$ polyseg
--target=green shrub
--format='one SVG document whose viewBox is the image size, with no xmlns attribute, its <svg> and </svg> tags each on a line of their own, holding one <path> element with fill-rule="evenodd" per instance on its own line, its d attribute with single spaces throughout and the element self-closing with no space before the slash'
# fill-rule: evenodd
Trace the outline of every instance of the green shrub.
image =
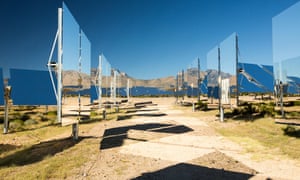
<svg viewBox="0 0 300 180">
<path fill-rule="evenodd" d="M 287 112 L 286 114 L 294 118 L 299 118 L 300 116 L 300 112 L 292 111 L 294 112 Z"/>
<path fill-rule="evenodd" d="M 239 108 L 235 108 L 231 111 L 233 112 L 231 113 L 233 116 L 238 115 L 241 113 L 241 109 Z"/>
<path fill-rule="evenodd" d="M 24 127 L 23 129 L 24 121 L 19 119 L 15 119 L 17 120 L 10 121 L 9 124 L 9 129 L 13 131 L 20 131 L 24 129 Z"/>
<path fill-rule="evenodd" d="M 295 106 L 300 106 L 300 101 L 294 101 L 293 104 Z"/>
<path fill-rule="evenodd" d="M 57 115 L 57 111 L 50 111 L 46 114 L 49 116 L 56 116 Z"/>
<path fill-rule="evenodd" d="M 25 121 L 24 124 L 25 125 L 32 125 L 37 124 L 39 123 L 35 120 L 33 119 L 29 119 Z"/>
<path fill-rule="evenodd" d="M 49 120 L 49 118 L 43 115 L 39 115 L 41 116 L 38 116 L 40 121 L 44 122 Z"/>
<path fill-rule="evenodd" d="M 273 116 L 275 115 L 274 106 L 274 102 L 273 104 L 269 103 L 269 104 L 268 104 L 263 103 L 259 104 L 259 110 L 258 110 L 261 115 L 268 116 L 268 117 Z"/>
<path fill-rule="evenodd" d="M 31 118 L 30 117 L 28 114 L 24 114 L 19 118 L 24 121 L 25 121 Z"/>
<path fill-rule="evenodd" d="M 200 101 L 198 101 L 196 105 L 196 109 L 203 110 L 207 110 L 208 108 L 208 107 L 207 103 L 203 103 L 200 99 Z"/>
<path fill-rule="evenodd" d="M 300 129 L 299 128 L 295 128 L 294 126 L 289 125 L 285 128 L 283 128 L 284 134 L 285 135 L 297 137 L 300 137 Z"/>
<path fill-rule="evenodd" d="M 98 115 L 96 111 L 91 111 L 90 114 L 91 117 L 97 116 Z"/>
<path fill-rule="evenodd" d="M 245 102 L 244 102 L 238 107 L 233 109 L 231 113 L 232 116 L 247 116 L 255 114 L 258 115 L 268 116 L 272 116 L 275 114 L 274 107 L 274 103 L 270 103 L 266 104 L 264 103 L 256 104 Z"/>
<path fill-rule="evenodd" d="M 254 105 L 250 103 L 246 103 L 241 112 L 243 115 L 250 115 L 254 113 L 257 113 L 258 112 L 256 107 L 254 106 L 252 106 Z"/>
</svg>

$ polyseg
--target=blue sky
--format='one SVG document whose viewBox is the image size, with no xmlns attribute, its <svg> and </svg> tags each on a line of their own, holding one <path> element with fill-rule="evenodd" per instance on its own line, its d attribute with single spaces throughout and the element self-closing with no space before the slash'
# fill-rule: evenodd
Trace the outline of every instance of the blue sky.
<svg viewBox="0 0 300 180">
<path fill-rule="evenodd" d="M 201 61 L 206 61 L 207 52 L 234 32 L 238 33 L 239 39 L 241 61 L 251 63 L 272 64 L 272 18 L 300 0 L 66 0 L 65 2 L 90 41 L 92 45 L 92 59 L 97 60 L 99 53 L 104 53 L 111 66 L 127 73 L 135 78 L 146 79 L 168 76 L 173 76 L 182 69 L 187 68 L 198 56 Z M 57 27 L 57 8 L 62 6 L 62 0 L 0 0 L 0 20 L 1 24 L 0 33 L 0 67 L 9 67 L 29 69 L 45 69 Z"/>
</svg>

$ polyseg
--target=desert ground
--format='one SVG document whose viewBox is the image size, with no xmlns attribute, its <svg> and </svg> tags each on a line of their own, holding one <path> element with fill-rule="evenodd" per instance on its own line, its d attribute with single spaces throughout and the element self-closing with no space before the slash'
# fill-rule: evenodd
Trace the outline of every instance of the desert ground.
<svg viewBox="0 0 300 180">
<path fill-rule="evenodd" d="M 99 179 L 103 180 L 120 179 L 205 179 L 300 179 L 300 162 L 289 158 L 283 158 L 270 154 L 266 155 L 258 149 L 257 152 L 248 152 L 240 145 L 223 136 L 216 132 L 214 126 L 222 124 L 214 114 L 210 112 L 205 113 L 193 112 L 190 107 L 182 107 L 175 104 L 175 98 L 136 98 L 131 100 L 125 108 L 127 112 L 115 119 L 94 122 L 87 128 L 82 128 L 79 124 L 79 138 L 82 140 L 75 145 L 78 146 L 86 140 L 88 146 L 81 147 L 82 152 L 86 152 L 87 160 L 79 166 L 68 170 L 69 174 L 62 177 L 65 179 Z M 11 135 L 5 136 L 1 135 L 0 144 L 25 144 L 22 138 L 14 137 L 12 142 L 7 141 Z M 56 139 L 62 139 L 70 137 L 70 133 L 62 133 L 45 140 L 39 140 L 39 142 L 44 141 L 51 142 Z M 55 154 L 56 157 L 65 156 L 67 150 L 62 150 Z M 135 108 L 131 108 L 134 104 L 141 102 L 153 102 L 151 103 L 141 104 Z M 11 172 L 5 177 L 0 177 L 0 179 L 14 179 L 14 175 L 10 177 Z M 61 179 L 61 177 L 57 178 L 50 177 L 49 179 Z M 70 101 L 71 102 L 76 103 L 76 98 Z M 1 166 L 0 172 L 6 168 Z M 31 167 L 34 164 L 28 163 Z"/>
<path fill-rule="evenodd" d="M 193 115 L 192 109 L 182 109 L 174 107 L 175 102 L 175 98 L 155 98 L 153 99 L 134 99 L 133 102 L 146 102 L 150 101 L 154 104 L 149 104 L 137 110 L 131 111 L 131 118 L 104 122 L 99 124 L 89 131 L 80 135 L 97 137 L 100 144 L 96 144 L 94 148 L 99 148 L 99 152 L 95 154 L 91 155 L 90 161 L 80 168 L 71 179 L 176 179 L 265 179 L 269 178 L 274 179 L 300 179 L 300 165 L 292 160 L 283 159 L 265 159 L 253 160 L 250 153 L 245 153 L 244 148 L 215 132 L 212 125 L 219 122 L 215 116 L 209 115 L 200 117 Z"/>
</svg>

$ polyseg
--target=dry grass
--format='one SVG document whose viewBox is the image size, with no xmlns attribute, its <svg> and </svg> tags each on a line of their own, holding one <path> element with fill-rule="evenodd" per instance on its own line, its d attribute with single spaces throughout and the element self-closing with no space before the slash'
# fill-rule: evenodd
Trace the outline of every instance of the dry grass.
<svg viewBox="0 0 300 180">
<path fill-rule="evenodd" d="M 28 113 L 31 116 L 25 117 L 30 120 L 34 120 L 38 123 L 29 125 L 22 123 L 21 129 L 10 129 L 9 134 L 0 134 L 0 177 L 5 177 L 5 179 L 63 179 L 81 172 L 74 172 L 85 164 L 91 157 L 91 155 L 99 153 L 100 137 L 95 137 L 85 136 L 85 132 L 89 132 L 94 127 L 100 125 L 99 120 L 102 120 L 102 114 L 99 115 L 95 114 L 95 120 L 79 125 L 79 141 L 74 141 L 71 136 L 72 132 L 71 126 L 66 126 L 62 127 L 53 123 L 56 119 L 56 114 L 51 111 L 45 115 L 45 109 L 37 107 L 30 109 L 27 107 L 21 107 L 13 110 L 12 109 L 10 118 L 12 122 Z M 107 120 L 117 119 L 118 115 L 114 109 L 107 109 Z"/>
<path fill-rule="evenodd" d="M 66 127 L 50 126 L 45 128 L 5 135 L 1 134 L 0 137 L 1 138 L 0 145 L 4 147 L 7 146 L 6 151 L 1 153 L 0 158 L 0 177 L 7 177 L 4 179 L 62 179 L 72 175 L 72 170 L 81 167 L 90 158 L 90 154 L 95 154 L 99 149 L 99 140 L 95 137 L 80 137 L 78 141 L 74 141 L 70 136 L 71 132 L 71 126 Z M 80 131 L 86 131 L 96 125 L 95 123 L 89 124 L 80 125 Z M 6 139 L 5 142 L 10 142 L 12 144 L 4 143 L 2 139 Z"/>
<path fill-rule="evenodd" d="M 233 141 L 237 142 L 245 148 L 247 152 L 254 153 L 253 157 L 256 159 L 260 159 L 262 156 L 264 157 L 274 158 L 277 156 L 284 156 L 289 158 L 294 159 L 300 162 L 300 154 L 299 150 L 300 146 L 300 141 L 299 137 L 291 135 L 286 134 L 285 131 L 288 126 L 276 124 L 272 118 L 262 118 L 251 122 L 228 120 L 225 124 L 215 123 L 214 124 L 215 129 L 221 134 L 228 137 Z M 298 131 L 300 130 L 297 126 L 293 129 Z"/>
<path fill-rule="evenodd" d="M 46 126 L 32 126 L 29 130 L 5 134 L 0 133 L 0 177 L 5 177 L 5 179 L 63 179 L 81 173 L 78 169 L 84 165 L 93 155 L 99 153 L 100 138 L 94 137 L 86 137 L 80 136 L 79 141 L 75 142 L 70 138 L 71 134 L 71 126 L 63 127 L 50 124 Z M 200 119 L 204 119 L 221 134 L 228 137 L 245 147 L 246 151 L 254 154 L 253 158 L 260 160 L 263 155 L 272 158 L 279 155 L 295 159 L 300 162 L 300 142 L 297 133 L 286 134 L 290 131 L 284 131 L 288 127 L 285 125 L 279 125 L 274 123 L 273 119 L 267 118 L 257 119 L 252 122 L 228 120 L 224 123 L 216 121 L 217 110 L 204 111 L 199 111 L 192 113 L 192 108 L 175 106 L 174 109 L 179 109 L 185 112 L 189 112 L 189 116 L 197 117 Z M 94 121 L 86 124 L 80 124 L 79 129 L 80 133 L 88 131 L 94 127 L 100 125 L 98 121 Z M 108 112 L 108 119 L 115 119 L 120 115 L 126 115 L 125 111 L 120 111 L 120 114 Z M 120 167 L 116 173 L 122 173 L 127 167 Z M 294 127 L 294 131 L 300 131 L 298 127 Z"/>
<path fill-rule="evenodd" d="M 244 147 L 246 152 L 252 153 L 252 157 L 256 160 L 261 160 L 265 158 L 276 159 L 281 158 L 285 158 L 294 159 L 300 163 L 300 151 L 299 153 L 300 145 L 300 126 L 292 126 L 288 125 L 276 124 L 273 118 L 269 117 L 263 117 L 255 119 L 255 118 L 250 121 L 241 119 L 237 120 L 230 119 L 226 118 L 224 123 L 220 123 L 218 119 L 219 110 L 200 111 L 192 112 L 192 107 L 175 106 L 174 109 L 180 109 L 189 114 L 189 116 L 196 117 L 202 120 L 206 120 L 217 132 L 224 136 L 225 136 Z M 232 111 L 227 109 L 226 109 L 224 113 Z M 299 112 L 299 105 L 297 109 Z"/>
</svg>

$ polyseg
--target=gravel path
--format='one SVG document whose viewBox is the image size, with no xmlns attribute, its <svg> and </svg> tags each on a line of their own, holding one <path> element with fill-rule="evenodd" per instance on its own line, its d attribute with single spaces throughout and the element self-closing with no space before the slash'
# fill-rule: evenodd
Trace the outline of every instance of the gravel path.
<svg viewBox="0 0 300 180">
<path fill-rule="evenodd" d="M 90 131 L 84 135 L 98 137 L 99 143 L 97 146 L 100 152 L 91 155 L 90 161 L 80 168 L 79 173 L 69 179 L 175 179 L 265 179 L 269 178 L 274 179 L 300 179 L 300 167 L 295 165 L 295 162 L 288 160 L 268 160 L 257 162 L 251 159 L 251 154 L 246 154 L 244 150 L 238 145 L 219 135 L 210 127 L 208 121 L 214 120 L 214 118 L 204 117 L 195 117 L 189 116 L 189 113 L 179 110 L 173 108 L 174 103 L 167 98 L 165 99 L 155 99 L 156 106 L 147 106 L 134 113 L 133 118 L 116 121 L 108 121 L 104 122 L 90 130 Z"/>
</svg>

